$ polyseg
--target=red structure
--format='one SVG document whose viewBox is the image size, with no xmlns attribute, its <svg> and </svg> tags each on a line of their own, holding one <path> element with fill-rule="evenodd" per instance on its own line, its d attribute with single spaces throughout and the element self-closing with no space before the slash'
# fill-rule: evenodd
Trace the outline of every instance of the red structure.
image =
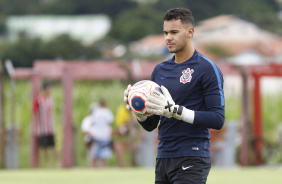
<svg viewBox="0 0 282 184">
<path fill-rule="evenodd" d="M 72 117 L 72 95 L 73 81 L 77 79 L 84 79 L 107 80 L 115 79 L 126 80 L 129 78 L 136 80 L 149 79 L 154 68 L 159 62 L 129 62 L 125 64 L 117 61 L 90 61 L 86 62 L 78 61 L 36 61 L 32 69 L 28 69 L 16 68 L 12 77 L 16 79 L 30 79 L 32 82 L 32 97 L 34 97 L 38 94 L 40 85 L 42 79 L 53 79 L 62 80 L 64 94 L 63 113 L 63 129 L 64 133 L 63 140 L 63 167 L 71 167 L 73 164 L 73 141 L 68 141 L 73 139 L 74 135 Z M 243 139 L 240 152 L 240 159 L 241 165 L 249 165 L 248 148 L 252 143 L 248 137 L 252 134 L 255 138 L 254 142 L 256 157 L 256 164 L 262 164 L 262 159 L 261 154 L 263 145 L 262 138 L 262 119 L 260 81 L 261 77 L 268 76 L 282 76 L 282 65 L 272 64 L 267 65 L 245 66 L 235 66 L 224 63 L 217 63 L 224 76 L 229 75 L 241 75 L 243 82 L 242 115 L 242 137 Z M 35 135 L 31 133 L 31 166 L 37 167 L 39 163 L 38 150 Z M 251 76 L 254 80 L 254 95 L 252 107 L 253 107 L 253 117 L 250 118 L 249 102 L 251 98 L 249 93 L 250 89 L 250 80 Z M 34 124 L 33 118 L 32 123 Z"/>
<path fill-rule="evenodd" d="M 134 79 L 134 80 L 149 79 L 152 72 L 157 62 L 131 62 L 127 65 L 124 65 L 120 62 L 91 61 L 87 62 L 75 61 L 62 61 L 58 62 L 54 61 L 36 61 L 32 69 L 28 69 L 16 68 L 12 77 L 16 79 L 30 79 L 32 82 L 32 97 L 34 98 L 39 92 L 41 81 L 43 79 L 56 79 L 62 81 L 64 94 L 63 111 L 63 167 L 71 167 L 73 164 L 73 158 L 74 148 L 73 141 L 74 133 L 72 118 L 72 95 L 73 81 L 77 79 L 84 79 L 107 80 L 116 79 L 125 80 L 130 77 Z M 36 126 L 32 126 L 31 125 L 31 167 L 38 167 L 39 163 L 39 157 L 38 146 L 36 140 L 36 136 L 33 129 Z M 36 122 L 32 116 L 32 125 Z"/>
<path fill-rule="evenodd" d="M 249 142 L 249 144 L 254 144 L 255 150 L 255 154 L 256 158 L 255 159 L 256 165 L 261 165 L 263 162 L 262 155 L 263 143 L 263 139 L 262 135 L 263 133 L 262 126 L 263 128 L 262 119 L 262 111 L 261 92 L 261 88 L 260 79 L 263 77 L 282 77 L 282 65 L 276 64 L 268 64 L 266 65 L 256 65 L 240 67 L 239 68 L 241 71 L 244 79 L 244 75 L 246 80 L 245 79 L 243 86 L 245 89 L 243 94 L 246 98 L 243 102 L 243 106 L 244 110 L 242 112 L 245 118 L 245 130 L 249 115 L 248 108 L 248 97 L 246 97 L 248 94 L 248 87 L 250 83 L 250 77 L 252 77 L 254 81 L 253 95 L 254 95 L 252 100 L 253 102 L 252 106 L 253 110 L 252 120 L 249 120 L 249 122 L 252 122 L 252 126 L 250 127 L 252 135 L 254 136 L 253 140 L 247 141 L 244 142 Z M 245 147 L 241 152 L 241 165 L 249 165 L 247 155 L 248 155 Z M 245 132 L 246 134 L 249 132 Z M 249 145 L 244 145 L 247 146 Z"/>
</svg>

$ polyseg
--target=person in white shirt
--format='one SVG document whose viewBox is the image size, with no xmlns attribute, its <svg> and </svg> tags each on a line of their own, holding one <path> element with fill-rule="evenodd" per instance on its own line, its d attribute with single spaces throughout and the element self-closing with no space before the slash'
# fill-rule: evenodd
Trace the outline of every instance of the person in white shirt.
<svg viewBox="0 0 282 184">
<path fill-rule="evenodd" d="M 92 137 L 91 130 L 92 123 L 94 123 L 95 122 L 91 120 L 93 119 L 91 115 L 93 114 L 95 110 L 98 106 L 98 103 L 94 102 L 89 105 L 89 109 L 91 113 L 85 117 L 84 118 L 82 121 L 81 127 L 81 131 L 82 131 L 84 135 L 84 139 L 85 145 L 87 149 L 87 156 L 86 158 L 88 165 L 92 165 L 92 161 L 91 150 L 93 142 L 94 142 Z"/>
<path fill-rule="evenodd" d="M 113 123 L 114 119 L 114 117 L 110 109 L 107 108 L 107 103 L 105 100 L 101 100 L 98 107 L 96 107 L 91 116 L 91 124 L 90 131 L 89 131 L 92 137 L 93 141 L 92 148 L 91 147 L 92 162 L 92 166 L 94 167 L 99 166 L 103 167 L 106 166 L 106 160 L 110 158 L 112 155 L 112 132 L 111 123 Z"/>
</svg>

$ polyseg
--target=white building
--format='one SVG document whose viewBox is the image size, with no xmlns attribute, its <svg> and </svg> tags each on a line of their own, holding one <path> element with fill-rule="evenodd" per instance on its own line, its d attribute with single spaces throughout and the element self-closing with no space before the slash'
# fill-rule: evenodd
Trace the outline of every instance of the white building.
<svg viewBox="0 0 282 184">
<path fill-rule="evenodd" d="M 68 34 L 74 39 L 80 40 L 85 44 L 90 44 L 106 35 L 110 29 L 111 25 L 111 22 L 109 17 L 105 15 L 94 15 L 72 16 L 63 16 L 47 15 L 41 16 L 35 15 L 37 16 L 12 16 L 8 17 L 6 24 L 9 39 L 13 40 L 17 38 L 19 32 L 26 32 L 29 36 L 34 37 L 39 37 L 43 39 L 43 40 L 47 40 L 55 36 L 62 34 Z"/>
<path fill-rule="evenodd" d="M 255 24 L 251 22 L 244 20 L 233 15 L 222 15 L 213 17 L 200 22 L 195 28 L 195 32 L 194 37 L 195 43 L 199 44 L 214 43 L 254 43 L 268 39 L 273 39 L 277 36 L 272 33 L 264 30 L 260 28 Z"/>
<path fill-rule="evenodd" d="M 130 46 L 131 50 L 132 51 L 137 53 L 143 56 L 156 55 L 162 55 L 168 52 L 164 37 L 163 35 L 150 35 L 148 36 L 147 36 L 142 39 L 135 42 L 132 42 Z"/>
</svg>

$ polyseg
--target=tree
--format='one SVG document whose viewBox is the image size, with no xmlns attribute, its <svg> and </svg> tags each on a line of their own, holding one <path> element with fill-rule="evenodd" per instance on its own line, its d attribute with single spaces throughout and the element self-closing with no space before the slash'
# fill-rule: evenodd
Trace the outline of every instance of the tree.
<svg viewBox="0 0 282 184">
<path fill-rule="evenodd" d="M 106 14 L 110 16 L 111 18 L 115 18 L 118 14 L 124 11 L 132 8 L 136 6 L 137 5 L 134 1 L 130 0 L 102 0 L 104 1 L 96 0 L 73 0 L 71 1 L 75 1 L 76 6 L 76 10 L 75 14 Z"/>
<path fill-rule="evenodd" d="M 211 17 L 223 14 L 233 14 L 246 19 L 257 24 L 262 27 L 271 31 L 281 32 L 282 28 L 282 21 L 278 19 L 277 14 L 279 7 L 275 0 L 239 0 L 233 1 L 235 0 L 197 0 L 197 3 L 193 0 L 184 0 L 186 1 L 178 0 L 171 1 L 169 0 L 159 0 L 154 6 L 154 8 L 160 10 L 164 12 L 171 8 L 179 7 L 183 7 L 187 8 L 191 10 L 193 14 L 197 25 L 197 22 Z"/>
<path fill-rule="evenodd" d="M 112 29 L 111 30 L 109 34 L 109 36 L 120 40 L 126 43 L 131 41 L 135 41 L 145 36 L 152 34 L 158 34 L 162 33 L 162 23 L 163 25 L 162 19 L 163 13 L 150 7 L 146 6 L 139 6 L 137 7 L 120 13 L 113 23 Z"/>
<path fill-rule="evenodd" d="M 21 34 L 19 40 L 15 42 L 11 42 L 7 41 L 2 42 L 0 46 L 0 54 L 1 60 L 11 59 L 13 62 L 15 66 L 26 67 L 31 67 L 32 65 L 33 60 L 37 59 L 41 54 L 42 52 L 42 45 L 40 39 L 29 39 L 25 34 Z"/>
<path fill-rule="evenodd" d="M 26 35 L 22 33 L 19 38 L 16 42 L 12 42 L 6 41 L 0 44 L 0 58 L 3 60 L 7 59 L 11 59 L 16 67 L 31 67 L 34 61 L 40 59 L 49 59 L 53 60 L 55 59 L 76 60 L 88 60 L 100 57 L 101 53 L 93 46 L 88 47 L 84 46 L 78 41 L 71 38 L 67 35 L 60 35 L 54 38 L 47 42 L 44 42 L 38 38 L 30 38 Z"/>
<path fill-rule="evenodd" d="M 131 0 L 102 0 L 104 1 L 96 0 L 23 0 L 0 0 L 0 11 L 2 15 L 13 15 L 36 14 L 50 14 L 69 15 L 92 14 L 106 14 L 113 18 L 118 14 L 123 11 L 134 7 L 138 4 Z"/>
<path fill-rule="evenodd" d="M 0 9 L 1 15 L 21 15 L 30 13 L 30 12 L 33 7 L 37 7 L 39 2 L 38 0 L 24 0 L 26 1 L 18 0 L 0 0 Z"/>
</svg>

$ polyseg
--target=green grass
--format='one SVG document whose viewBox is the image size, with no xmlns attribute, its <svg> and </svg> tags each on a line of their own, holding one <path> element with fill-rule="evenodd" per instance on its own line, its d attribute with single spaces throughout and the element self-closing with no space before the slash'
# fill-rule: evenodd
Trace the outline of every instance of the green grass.
<svg viewBox="0 0 282 184">
<path fill-rule="evenodd" d="M 255 167 L 251 167 L 249 168 L 225 169 L 212 169 L 209 176 L 207 184 L 264 184 L 268 183 L 275 184 L 280 184 L 282 180 L 282 176 L 281 174 L 282 168 L 275 168 Z"/>
<path fill-rule="evenodd" d="M 75 168 L 70 169 L 36 169 L 8 170 L 0 170 L 0 183 L 7 184 L 80 184 L 91 184 L 95 183 L 100 184 L 145 184 L 154 183 L 154 169 L 129 168 L 123 169 L 119 168 L 101 169 Z M 272 168 L 258 167 L 256 168 L 246 168 L 224 169 L 212 168 L 208 180 L 207 184 L 263 184 L 267 183 L 276 184 L 280 184 L 282 180 L 281 168 Z"/>
</svg>

